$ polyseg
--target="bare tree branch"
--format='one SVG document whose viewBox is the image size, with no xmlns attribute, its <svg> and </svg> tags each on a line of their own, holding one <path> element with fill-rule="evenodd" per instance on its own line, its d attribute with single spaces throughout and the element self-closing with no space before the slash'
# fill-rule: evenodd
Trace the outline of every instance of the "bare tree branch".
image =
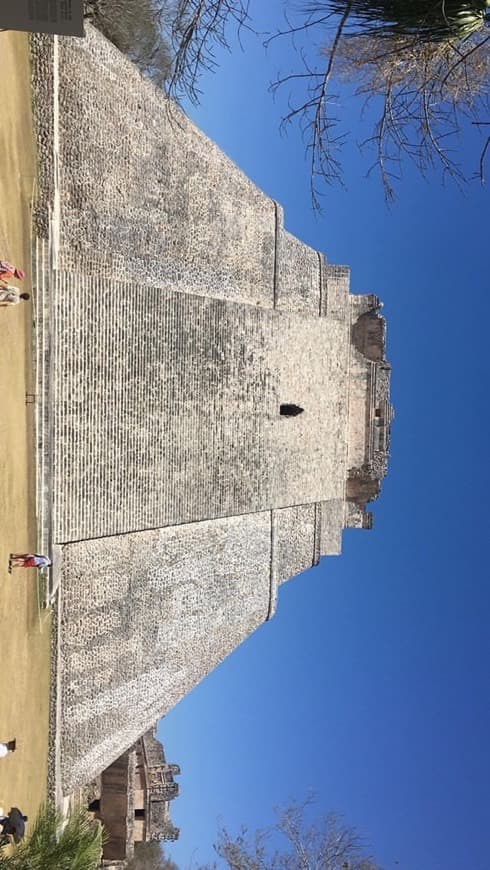
<svg viewBox="0 0 490 870">
<path fill-rule="evenodd" d="M 343 184 L 342 151 L 349 134 L 343 127 L 340 99 L 343 84 L 351 87 L 361 103 L 360 116 L 372 126 L 359 147 L 375 155 L 367 174 L 378 172 L 388 201 L 392 201 L 405 164 L 412 163 L 421 174 L 438 167 L 443 181 L 451 178 L 458 186 L 477 176 L 483 184 L 489 148 L 487 139 L 482 135 L 474 166 L 470 171 L 458 160 L 458 139 L 474 126 L 477 133 L 490 119 L 490 55 L 488 51 L 490 14 L 482 0 L 333 0 L 287 0 L 283 24 L 262 42 L 267 50 L 278 40 L 290 39 L 296 66 L 277 77 L 268 87 L 275 98 L 284 93 L 288 102 L 280 123 L 281 132 L 297 123 L 304 142 L 308 162 L 312 205 L 318 211 L 327 185 Z M 232 33 L 241 41 L 243 31 L 253 32 L 249 14 L 249 0 L 140 0 L 86 0 L 86 7 L 97 25 L 158 85 L 179 102 L 184 96 L 198 104 L 202 73 L 217 69 L 216 49 L 229 49 Z"/>
<path fill-rule="evenodd" d="M 486 44 L 490 38 L 479 28 L 459 41 L 455 38 L 431 42 L 427 37 L 432 22 L 429 16 L 421 21 L 426 35 L 423 40 L 415 28 L 399 33 L 389 28 L 380 36 L 380 30 L 372 27 L 365 29 L 355 24 L 375 2 L 363 4 L 358 0 L 306 0 L 299 14 L 304 20 L 285 18 L 287 24 L 265 41 L 268 46 L 273 39 L 290 37 L 294 44 L 299 33 L 323 41 L 326 60 L 323 69 L 311 66 L 309 45 L 296 47 L 302 69 L 278 76 L 269 88 L 275 96 L 283 88 L 289 88 L 289 107 L 282 119 L 282 128 L 296 121 L 305 140 L 310 162 L 310 186 L 314 208 L 320 209 L 320 197 L 326 184 L 342 181 L 341 151 L 348 134 L 341 131 L 337 94 L 329 92 L 333 79 L 355 84 L 355 94 L 365 102 L 360 114 L 365 118 L 364 107 L 380 108 L 372 131 L 361 144 L 362 149 L 374 148 L 376 156 L 367 173 L 379 172 L 386 198 L 390 203 L 395 197 L 395 182 L 401 178 L 403 166 L 407 161 L 413 163 L 421 174 L 439 165 L 442 179 L 450 178 L 460 186 L 469 178 L 457 160 L 457 140 L 465 127 L 465 118 L 479 119 L 488 115 L 488 86 L 490 66 Z M 480 153 L 479 176 L 483 181 L 485 159 L 489 150 L 484 144 Z M 331 13 L 333 9 L 339 14 L 334 25 Z M 451 18 L 450 29 L 456 31 Z"/>
<path fill-rule="evenodd" d="M 170 31 L 174 57 L 173 70 L 167 86 L 168 94 L 179 101 L 185 95 L 194 103 L 198 103 L 201 95 L 199 84 L 200 76 L 206 71 L 214 71 L 217 66 L 214 52 L 217 45 L 229 49 L 228 30 L 230 26 L 235 28 L 239 38 L 243 29 L 251 29 L 249 18 L 249 0 L 181 0 L 177 4 L 176 13 L 173 19 Z"/>
<path fill-rule="evenodd" d="M 244 828 L 234 838 L 224 827 L 220 832 L 215 848 L 218 855 L 231 870 L 345 870 L 346 865 L 350 870 L 381 870 L 368 853 L 363 839 L 356 829 L 346 824 L 339 815 L 332 813 L 309 824 L 306 818 L 315 801 L 311 796 L 298 803 L 293 801 L 287 806 L 276 809 L 276 823 L 271 827 L 251 834 Z M 277 845 L 279 833 L 285 846 Z"/>
</svg>

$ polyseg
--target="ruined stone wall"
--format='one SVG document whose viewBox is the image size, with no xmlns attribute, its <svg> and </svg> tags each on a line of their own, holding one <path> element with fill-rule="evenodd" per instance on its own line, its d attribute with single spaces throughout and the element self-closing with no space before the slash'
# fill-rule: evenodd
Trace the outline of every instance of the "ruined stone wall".
<svg viewBox="0 0 490 870">
<path fill-rule="evenodd" d="M 342 492 L 341 497 L 330 499 L 321 504 L 321 528 L 320 533 L 321 555 L 340 555 L 342 543 L 342 533 L 345 523 L 344 510 L 345 512 L 345 492 Z"/>
<path fill-rule="evenodd" d="M 273 542 L 275 563 L 274 567 L 277 574 L 277 581 L 281 583 L 317 564 L 319 557 L 320 536 L 319 519 L 319 505 L 300 505 L 279 510 L 273 512 Z"/>
<path fill-rule="evenodd" d="M 318 316 L 321 312 L 322 292 L 322 269 L 324 258 L 317 252 L 310 248 L 286 231 L 282 230 L 279 235 L 277 252 L 278 270 L 276 305 L 279 309 L 294 311 Z"/>
<path fill-rule="evenodd" d="M 90 26 L 84 40 L 65 38 L 58 41 L 59 110 L 60 268 L 122 279 L 131 279 L 174 290 L 246 301 L 265 307 L 273 306 L 276 204 L 254 185 L 189 119 L 172 104 L 112 45 Z M 34 43 L 35 68 L 51 82 L 53 74 L 44 56 L 52 56 L 51 43 L 46 39 Z M 45 108 L 45 115 L 40 118 L 44 140 L 48 141 L 52 106 L 44 100 L 45 79 L 35 76 L 38 103 Z"/>
<path fill-rule="evenodd" d="M 134 751 L 126 751 L 101 773 L 101 794 L 100 817 L 103 821 L 105 833 L 107 838 L 104 844 L 103 853 L 105 860 L 125 860 L 127 856 L 128 826 L 128 806 L 131 777 L 134 773 Z"/>
<path fill-rule="evenodd" d="M 351 328 L 352 342 L 362 355 L 373 361 L 381 361 L 384 356 L 384 344 L 385 324 L 383 318 L 373 311 L 369 311 L 361 315 Z"/>
<path fill-rule="evenodd" d="M 343 321 L 350 316 L 350 269 L 346 266 L 328 264 L 326 268 L 326 279 L 327 289 L 326 308 L 325 313 L 330 317 Z"/>
<path fill-rule="evenodd" d="M 77 543 L 63 548 L 61 622 L 61 730 L 62 781 L 64 794 L 93 777 L 132 743 L 267 618 L 270 601 L 271 520 L 270 511 L 251 515 Z"/>
<path fill-rule="evenodd" d="M 348 331 L 346 324 L 327 318 L 285 315 L 276 321 L 280 326 L 274 348 L 272 369 L 279 373 L 279 402 L 293 402 L 304 408 L 304 412 L 295 418 L 275 417 L 273 421 L 274 460 L 276 466 L 274 506 L 284 506 L 324 500 L 342 495 L 345 476 L 345 437 L 347 421 Z"/>
<path fill-rule="evenodd" d="M 322 504 L 295 507 L 69 544 L 62 548 L 62 596 L 60 605 L 61 769 L 62 786 L 64 794 L 87 781 L 125 751 L 157 718 L 164 714 L 256 628 L 275 612 L 277 584 L 319 562 Z M 340 517 L 333 518 L 340 536 Z"/>
<path fill-rule="evenodd" d="M 31 65 L 32 107 L 37 149 L 37 195 L 33 212 L 34 226 L 38 235 L 48 240 L 50 216 L 54 203 L 54 113 L 55 93 L 54 60 L 54 39 L 52 35 L 38 34 L 30 34 L 29 39 Z"/>
<path fill-rule="evenodd" d="M 356 348 L 352 347 L 350 357 L 349 402 L 348 445 L 348 468 L 361 467 L 366 460 L 368 448 L 367 444 L 370 422 L 371 405 L 369 399 L 372 379 L 371 374 L 374 364 L 365 358 Z"/>
<path fill-rule="evenodd" d="M 256 187 L 197 127 L 144 78 L 130 62 L 96 30 L 87 25 L 86 39 L 59 39 L 55 58 L 52 36 L 31 36 L 35 120 L 40 169 L 39 198 L 36 208 L 38 233 L 48 238 L 50 216 L 59 222 L 58 268 L 120 280 L 131 280 L 180 291 L 317 315 L 327 313 L 327 283 L 329 300 L 328 311 L 343 314 L 348 294 L 348 269 L 326 266 L 325 258 L 283 229 L 283 209 Z M 53 177 L 56 173 L 59 192 L 58 206 L 55 210 Z"/>
</svg>

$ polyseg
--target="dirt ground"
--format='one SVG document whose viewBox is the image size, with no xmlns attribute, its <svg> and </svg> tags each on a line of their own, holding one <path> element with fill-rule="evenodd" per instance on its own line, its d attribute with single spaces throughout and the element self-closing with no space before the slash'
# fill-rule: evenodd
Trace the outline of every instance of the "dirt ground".
<svg viewBox="0 0 490 870">
<path fill-rule="evenodd" d="M 36 572 L 32 570 L 17 570 L 10 576 L 7 569 L 9 551 L 27 551 L 35 548 L 37 539 L 34 479 L 34 406 L 25 404 L 25 393 L 31 391 L 33 382 L 32 355 L 32 301 L 11 308 L 0 307 L 0 672 L 0 741 L 17 738 L 17 752 L 0 760 L 0 807 L 7 811 L 13 804 L 33 818 L 40 803 L 46 795 L 49 687 L 50 627 L 48 612 L 39 610 Z M 0 256 L 25 269 L 24 289 L 30 292 L 30 250 L 31 242 L 30 207 L 35 171 L 34 146 L 31 122 L 27 35 L 3 31 L 0 35 L 0 104 L 2 108 L 0 133 Z"/>
</svg>

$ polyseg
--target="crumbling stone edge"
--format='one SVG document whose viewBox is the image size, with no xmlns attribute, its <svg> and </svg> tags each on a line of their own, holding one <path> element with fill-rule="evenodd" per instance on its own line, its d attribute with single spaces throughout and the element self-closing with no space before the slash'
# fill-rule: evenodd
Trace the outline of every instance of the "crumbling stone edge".
<svg viewBox="0 0 490 870">
<path fill-rule="evenodd" d="M 56 593 L 52 606 L 51 643 L 50 684 L 49 717 L 47 786 L 47 799 L 59 805 L 62 799 L 61 786 L 59 779 L 59 761 L 60 745 L 58 724 L 59 720 L 59 704 L 60 694 L 58 690 L 59 676 L 59 628 L 58 624 L 59 608 L 59 593 Z"/>
</svg>

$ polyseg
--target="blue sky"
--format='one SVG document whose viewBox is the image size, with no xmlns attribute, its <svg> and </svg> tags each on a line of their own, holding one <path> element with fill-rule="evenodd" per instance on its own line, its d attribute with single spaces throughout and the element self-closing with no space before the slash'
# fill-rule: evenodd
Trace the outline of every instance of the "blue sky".
<svg viewBox="0 0 490 870">
<path fill-rule="evenodd" d="M 172 818 L 181 828 L 181 840 L 168 851 L 181 868 L 213 858 L 212 845 L 220 821 L 236 830 L 243 822 L 253 828 L 271 823 L 273 806 L 313 790 L 318 794 L 318 813 L 334 808 L 366 835 L 381 866 L 407 870 L 488 870 L 490 753 L 489 630 L 490 620 L 488 492 L 489 369 L 488 332 L 490 313 L 487 255 L 488 192 L 475 184 L 462 193 L 431 175 L 425 182 L 408 167 L 395 206 L 387 209 L 377 177 L 365 178 L 367 164 L 358 157 L 359 104 L 344 91 L 340 102 L 352 135 L 344 159 L 347 190 L 330 189 L 321 219 L 312 214 L 303 146 L 296 130 L 281 138 L 278 129 L 280 110 L 267 92 L 268 81 L 293 63 L 290 45 L 278 42 L 266 56 L 259 40 L 248 37 L 245 52 L 222 53 L 218 73 L 203 80 L 202 106 L 189 112 L 198 124 L 264 191 L 284 205 L 286 228 L 325 254 L 331 262 L 351 265 L 353 292 L 375 292 L 383 299 L 388 323 L 388 356 L 393 366 L 392 398 L 395 408 L 390 467 L 380 499 L 374 504 L 375 530 L 345 532 L 342 557 L 322 559 L 319 566 L 282 586 L 276 618 L 261 628 L 163 720 L 159 730 L 169 758 L 182 764 L 181 795 L 172 806 Z M 266 12 L 253 0 L 264 31 L 280 19 L 281 0 L 269 0 Z M 461 147 L 472 158 L 469 138 Z"/>
</svg>

